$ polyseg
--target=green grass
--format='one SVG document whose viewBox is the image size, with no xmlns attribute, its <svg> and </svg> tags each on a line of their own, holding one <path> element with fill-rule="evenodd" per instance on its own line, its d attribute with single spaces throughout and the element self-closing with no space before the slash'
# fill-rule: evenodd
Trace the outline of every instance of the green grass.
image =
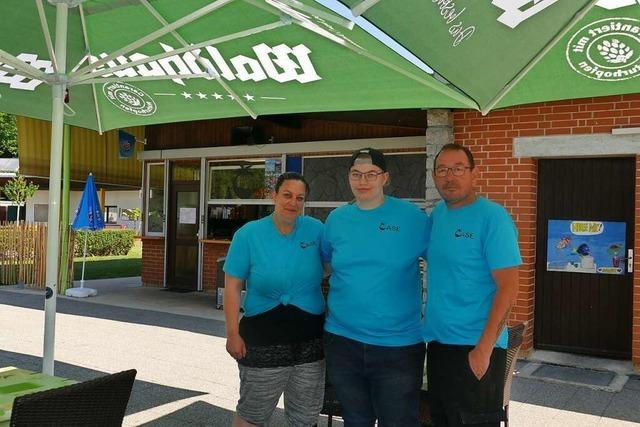
<svg viewBox="0 0 640 427">
<path fill-rule="evenodd" d="M 142 254 L 142 245 L 140 239 L 135 239 L 133 248 L 126 256 L 119 256 L 87 257 L 85 268 L 85 280 L 127 277 L 140 276 L 141 272 Z M 74 260 L 74 274 L 75 280 L 80 280 L 82 272 L 82 257 L 76 257 Z"/>
</svg>

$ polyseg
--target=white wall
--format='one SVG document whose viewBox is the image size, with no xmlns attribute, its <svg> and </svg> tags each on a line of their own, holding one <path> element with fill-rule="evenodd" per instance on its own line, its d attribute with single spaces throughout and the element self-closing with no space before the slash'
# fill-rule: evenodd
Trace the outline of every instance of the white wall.
<svg viewBox="0 0 640 427">
<path fill-rule="evenodd" d="M 120 216 L 120 210 L 125 209 L 142 208 L 139 190 L 129 190 L 125 191 L 106 191 L 105 198 L 105 206 L 117 206 L 118 210 L 118 224 L 122 224 L 127 228 L 135 229 L 135 224 L 131 221 L 123 220 Z M 34 222 L 34 205 L 39 204 L 48 205 L 48 190 L 38 190 L 33 197 L 27 202 L 26 211 L 26 222 Z M 82 191 L 71 191 L 70 196 L 70 220 L 73 221 L 74 216 L 80 202 Z"/>
</svg>

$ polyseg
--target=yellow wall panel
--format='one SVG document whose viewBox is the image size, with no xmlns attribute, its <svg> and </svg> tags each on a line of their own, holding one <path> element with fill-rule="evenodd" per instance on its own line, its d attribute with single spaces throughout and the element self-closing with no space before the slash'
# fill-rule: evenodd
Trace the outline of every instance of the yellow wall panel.
<svg viewBox="0 0 640 427">
<path fill-rule="evenodd" d="M 101 135 L 94 131 L 81 128 L 71 127 L 71 179 L 84 181 L 89 172 L 93 173 L 97 182 L 101 183 L 132 186 L 139 187 L 141 182 L 142 163 L 134 157 L 123 159 L 119 158 L 118 130 L 108 131 Z M 17 117 L 18 135 L 18 144 L 20 163 L 20 172 L 25 175 L 49 177 L 51 122 L 22 117 Z M 139 141 L 144 139 L 145 130 L 143 126 L 122 129 L 135 136 Z M 142 144 L 136 143 L 136 153 L 143 150 Z"/>
</svg>

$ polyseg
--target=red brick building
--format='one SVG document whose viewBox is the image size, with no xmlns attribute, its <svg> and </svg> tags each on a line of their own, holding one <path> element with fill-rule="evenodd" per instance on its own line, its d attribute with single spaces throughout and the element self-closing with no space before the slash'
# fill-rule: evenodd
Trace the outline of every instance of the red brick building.
<svg viewBox="0 0 640 427">
<path fill-rule="evenodd" d="M 540 284 L 536 277 L 536 251 L 539 244 L 537 214 L 539 197 L 544 197 L 538 185 L 540 157 L 514 157 L 514 143 L 537 137 L 547 137 L 551 144 L 556 136 L 559 145 L 572 140 L 579 146 L 581 137 L 587 135 L 604 135 L 600 144 L 613 143 L 619 135 L 612 135 L 612 130 L 622 128 L 635 128 L 635 137 L 628 137 L 630 147 L 626 150 L 620 150 L 616 147 L 599 151 L 573 149 L 569 157 L 561 151 L 548 153 L 544 158 L 551 159 L 605 157 L 617 158 L 623 156 L 634 160 L 635 176 L 631 176 L 634 190 L 628 197 L 633 201 L 635 222 L 629 225 L 633 228 L 633 248 L 637 253 L 640 242 L 638 227 L 640 220 L 640 150 L 640 94 L 599 98 L 593 98 L 538 104 L 495 111 L 485 116 L 473 111 L 455 111 L 454 116 L 454 142 L 467 146 L 472 150 L 480 168 L 479 191 L 488 197 L 503 204 L 513 216 L 520 234 L 519 240 L 524 263 L 520 271 L 519 297 L 511 319 L 530 322 L 526 337 L 525 348 L 533 348 L 536 307 L 536 290 Z M 640 369 L 640 263 L 635 257 L 632 290 L 629 294 L 631 310 L 628 341 L 631 345 L 633 365 Z M 576 138 L 568 139 L 563 136 L 572 136 Z"/>
</svg>

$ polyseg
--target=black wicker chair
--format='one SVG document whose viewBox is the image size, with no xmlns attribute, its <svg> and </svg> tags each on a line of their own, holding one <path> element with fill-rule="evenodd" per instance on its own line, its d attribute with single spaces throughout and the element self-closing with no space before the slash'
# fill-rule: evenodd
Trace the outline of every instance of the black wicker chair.
<svg viewBox="0 0 640 427">
<path fill-rule="evenodd" d="M 504 420 L 505 427 L 508 427 L 509 423 L 509 406 L 512 380 L 518 353 L 523 342 L 524 332 L 527 323 L 520 323 L 508 328 L 508 344 L 506 358 L 506 365 L 504 383 L 503 405 L 504 411 Z"/>
<path fill-rule="evenodd" d="M 331 384 L 327 375 L 325 378 L 325 388 L 323 406 L 320 413 L 327 415 L 328 419 L 327 424 L 328 427 L 332 427 L 332 420 L 333 416 L 342 416 L 342 410 L 341 405 L 336 396 L 334 387 Z"/>
<path fill-rule="evenodd" d="M 14 401 L 10 423 L 10 427 L 112 427 L 121 426 L 137 370 L 128 370 L 80 383 L 17 397 Z"/>
</svg>

